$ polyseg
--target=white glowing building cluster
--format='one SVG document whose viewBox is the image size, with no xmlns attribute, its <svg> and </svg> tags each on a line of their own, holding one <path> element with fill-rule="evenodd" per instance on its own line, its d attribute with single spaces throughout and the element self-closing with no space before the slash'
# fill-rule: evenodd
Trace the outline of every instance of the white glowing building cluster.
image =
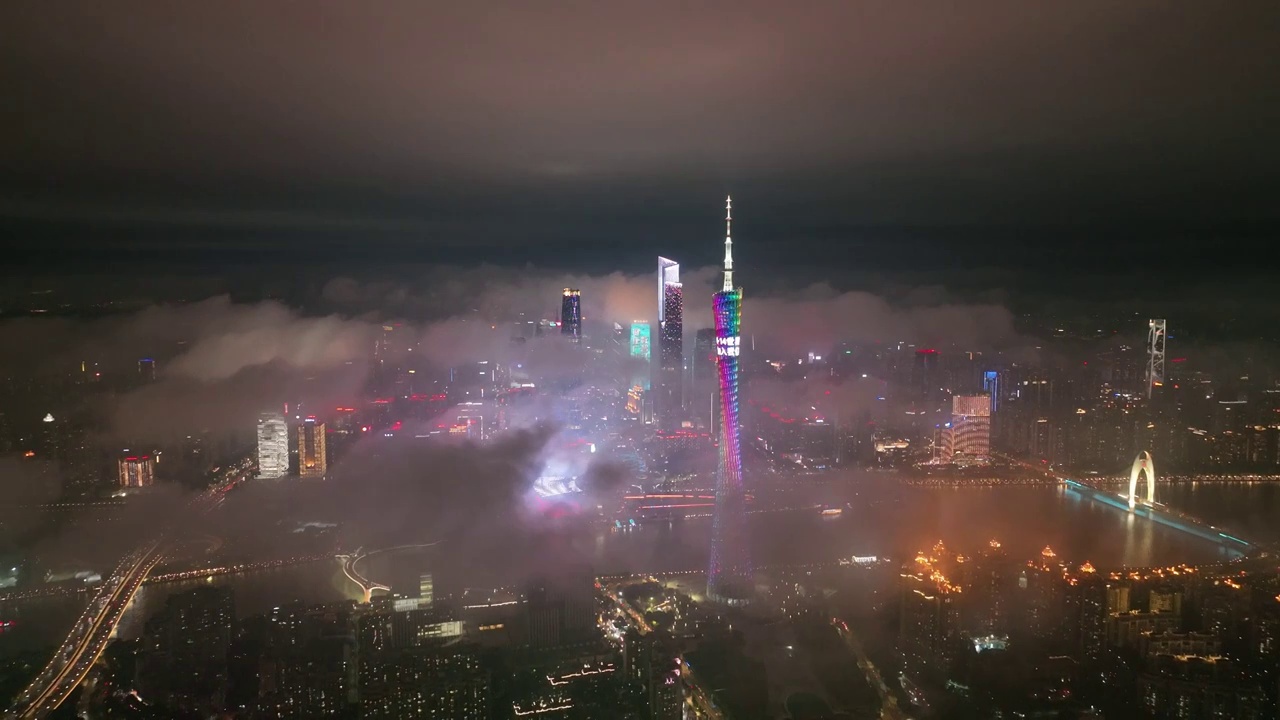
<svg viewBox="0 0 1280 720">
<path fill-rule="evenodd" d="M 287 424 L 282 414 L 276 413 L 265 413 L 260 416 L 257 430 L 259 477 L 266 479 L 277 479 L 285 476 L 289 469 L 289 441 Z"/>
</svg>

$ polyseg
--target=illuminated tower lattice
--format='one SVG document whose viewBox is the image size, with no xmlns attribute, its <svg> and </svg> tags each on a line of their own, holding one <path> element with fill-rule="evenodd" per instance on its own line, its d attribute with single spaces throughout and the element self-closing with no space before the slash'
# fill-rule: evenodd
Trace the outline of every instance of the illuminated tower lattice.
<svg viewBox="0 0 1280 720">
<path fill-rule="evenodd" d="M 1146 374 L 1147 394 L 1149 399 L 1152 395 L 1154 388 L 1163 385 L 1165 370 L 1166 319 L 1150 319 L 1149 323 L 1148 344 L 1148 360 Z"/>
<path fill-rule="evenodd" d="M 726 199 L 725 276 L 723 290 L 714 295 L 713 304 L 715 331 L 716 364 L 719 378 L 720 450 L 710 563 L 708 574 L 708 596 L 715 601 L 731 604 L 744 604 L 749 600 L 752 588 L 752 579 L 747 542 L 740 448 L 739 405 L 739 365 L 742 346 L 740 332 L 742 292 L 732 284 L 731 199 Z"/>
</svg>

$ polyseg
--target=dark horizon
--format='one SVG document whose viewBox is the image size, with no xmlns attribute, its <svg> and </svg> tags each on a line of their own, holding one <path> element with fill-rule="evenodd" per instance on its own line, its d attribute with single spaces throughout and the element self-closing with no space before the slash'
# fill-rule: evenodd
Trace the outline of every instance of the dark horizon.
<svg viewBox="0 0 1280 720">
<path fill-rule="evenodd" d="M 125 15 L 92 4 L 12 5 L 0 29 L 0 86 L 12 109 L 0 115 L 0 224 L 8 267 L 154 262 L 159 266 L 242 266 L 262 262 L 554 264 L 597 273 L 666 252 L 693 266 L 713 265 L 720 197 L 739 198 L 745 246 L 764 265 L 856 268 L 864 272 L 999 270 L 1088 274 L 1144 269 L 1175 280 L 1275 270 L 1266 245 L 1280 234 L 1280 212 L 1268 193 L 1280 182 L 1275 6 L 1264 2 L 1170 10 L 1163 3 L 1081 3 L 1049 9 L 994 2 L 964 9 L 820 4 L 794 14 L 767 3 L 657 7 L 644 12 L 567 4 L 491 6 L 488 10 L 387 5 L 399 21 L 388 29 L 378 13 L 322 2 L 303 15 L 272 8 L 184 8 L 142 2 Z"/>
</svg>

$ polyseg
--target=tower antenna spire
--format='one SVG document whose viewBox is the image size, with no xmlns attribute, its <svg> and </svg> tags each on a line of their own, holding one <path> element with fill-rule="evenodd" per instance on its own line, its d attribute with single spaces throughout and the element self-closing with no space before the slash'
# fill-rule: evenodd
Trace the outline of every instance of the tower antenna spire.
<svg viewBox="0 0 1280 720">
<path fill-rule="evenodd" d="M 731 196 L 726 196 L 726 231 L 725 246 L 724 269 L 724 283 L 723 290 L 730 291 L 734 289 L 732 277 L 733 266 L 732 253 L 731 226 Z"/>
</svg>

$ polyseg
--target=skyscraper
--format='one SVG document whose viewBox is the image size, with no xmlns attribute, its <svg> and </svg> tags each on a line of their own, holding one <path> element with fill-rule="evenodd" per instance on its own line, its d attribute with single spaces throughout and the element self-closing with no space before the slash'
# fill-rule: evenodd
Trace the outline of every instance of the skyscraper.
<svg viewBox="0 0 1280 720">
<path fill-rule="evenodd" d="M 990 397 L 986 395 L 955 395 L 953 399 L 953 406 L 950 429 L 952 440 L 950 447 L 952 459 L 959 456 L 971 459 L 987 458 L 990 453 Z"/>
<path fill-rule="evenodd" d="M 993 370 L 984 371 L 983 378 L 983 391 L 990 395 L 991 400 L 990 406 L 993 415 L 999 410 L 1000 401 L 1001 381 L 1000 372 Z"/>
<path fill-rule="evenodd" d="M 276 479 L 286 476 L 289 465 L 289 453 L 288 428 L 283 415 L 278 413 L 263 413 L 260 417 L 257 428 L 259 477 L 266 479 Z"/>
<path fill-rule="evenodd" d="M 646 393 L 650 390 L 652 373 L 651 364 L 651 331 L 650 324 L 646 321 L 633 321 L 630 326 L 630 340 L 629 349 L 631 373 L 627 380 L 631 388 L 639 388 Z"/>
<path fill-rule="evenodd" d="M 745 523 L 740 447 L 740 431 L 738 415 L 739 366 L 741 346 L 740 329 L 742 291 L 733 285 L 732 245 L 730 228 L 731 216 L 731 198 L 726 198 L 726 229 L 723 290 L 714 295 L 715 349 L 719 381 L 720 449 L 710 562 L 708 573 L 708 596 L 714 601 L 735 605 L 745 604 L 750 597 L 753 581 L 749 561 Z"/>
<path fill-rule="evenodd" d="M 938 368 L 939 354 L 936 349 L 927 348 L 916 350 L 913 363 L 911 380 L 912 388 L 920 398 L 926 398 L 938 391 L 939 379 L 939 372 Z"/>
<path fill-rule="evenodd" d="M 1155 388 L 1163 385 L 1165 373 L 1165 348 L 1167 325 L 1166 319 L 1150 319 L 1149 324 L 1146 378 L 1146 390 L 1148 398 L 1151 398 Z"/>
<path fill-rule="evenodd" d="M 683 394 L 682 390 L 683 368 L 683 292 L 679 274 L 680 264 L 666 258 L 658 257 L 658 322 L 659 326 L 657 362 L 653 364 L 655 377 L 653 384 L 656 394 L 655 412 L 660 426 L 666 428 L 677 427 L 682 419 Z"/>
<path fill-rule="evenodd" d="M 323 477 L 327 472 L 326 433 L 325 423 L 319 423 L 313 415 L 305 419 L 298 429 L 298 439 L 299 475 L 303 477 Z"/>
<path fill-rule="evenodd" d="M 580 304 L 581 296 L 580 289 L 564 288 L 562 297 L 561 318 L 561 334 L 568 337 L 573 342 L 579 342 L 581 338 L 581 308 Z"/>
<path fill-rule="evenodd" d="M 155 463 L 155 458 L 148 454 L 134 454 L 126 450 L 118 462 L 119 486 L 127 488 L 147 487 L 153 485 L 155 481 L 154 473 Z"/>
<path fill-rule="evenodd" d="M 630 326 L 630 356 L 649 362 L 651 350 L 650 345 L 651 341 L 650 328 L 648 321 L 633 321 Z"/>
</svg>

